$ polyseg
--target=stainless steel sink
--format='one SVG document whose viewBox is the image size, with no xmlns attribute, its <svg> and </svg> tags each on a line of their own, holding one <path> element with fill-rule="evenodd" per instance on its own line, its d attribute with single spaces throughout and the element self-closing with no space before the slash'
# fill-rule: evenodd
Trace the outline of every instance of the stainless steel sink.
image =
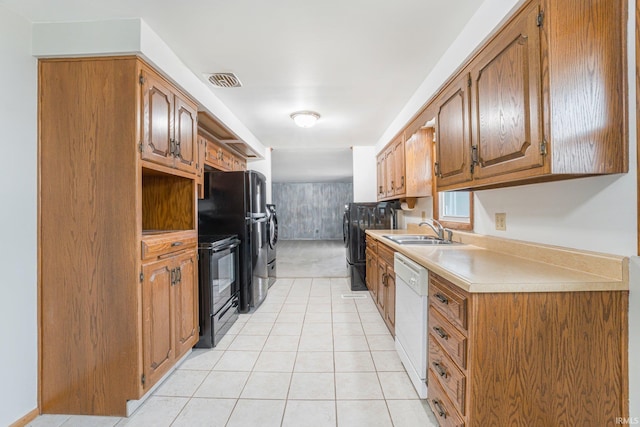
<svg viewBox="0 0 640 427">
<path fill-rule="evenodd" d="M 425 235 L 420 235 L 399 234 L 395 235 L 384 235 L 384 237 L 398 244 L 403 245 L 407 244 L 416 245 L 442 245 L 461 244 L 461 243 L 438 239 L 437 237 Z"/>
</svg>

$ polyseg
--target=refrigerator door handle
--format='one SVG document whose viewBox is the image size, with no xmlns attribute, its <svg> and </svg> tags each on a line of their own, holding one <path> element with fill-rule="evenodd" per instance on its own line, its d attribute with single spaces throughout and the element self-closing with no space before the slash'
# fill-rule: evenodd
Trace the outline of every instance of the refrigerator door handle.
<svg viewBox="0 0 640 427">
<path fill-rule="evenodd" d="M 247 218 L 252 219 L 259 219 L 268 218 L 268 214 L 266 213 L 258 213 L 248 212 L 247 214 Z"/>
</svg>

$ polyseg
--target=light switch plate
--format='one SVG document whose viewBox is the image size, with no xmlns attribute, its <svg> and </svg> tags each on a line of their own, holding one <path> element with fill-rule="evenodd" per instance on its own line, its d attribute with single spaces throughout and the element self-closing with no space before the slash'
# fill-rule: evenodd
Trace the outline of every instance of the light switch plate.
<svg viewBox="0 0 640 427">
<path fill-rule="evenodd" d="M 506 213 L 495 213 L 495 226 L 496 230 L 502 231 L 506 231 Z"/>
</svg>

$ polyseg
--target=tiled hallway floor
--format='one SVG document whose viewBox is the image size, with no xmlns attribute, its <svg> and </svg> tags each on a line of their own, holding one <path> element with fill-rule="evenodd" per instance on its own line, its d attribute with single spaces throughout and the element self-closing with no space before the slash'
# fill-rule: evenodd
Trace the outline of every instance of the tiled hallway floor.
<svg viewBox="0 0 640 427">
<path fill-rule="evenodd" d="M 306 278 L 302 279 L 279 279 L 269 291 L 266 301 L 253 314 L 243 314 L 215 350 L 196 349 L 189 357 L 130 418 L 62 416 L 42 416 L 31 422 L 33 426 L 149 426 L 305 427 L 374 427 L 378 426 L 415 427 L 437 426 L 434 417 L 425 401 L 418 398 L 395 351 L 393 340 L 367 291 L 354 293 L 363 299 L 354 299 L 345 278 Z"/>
</svg>

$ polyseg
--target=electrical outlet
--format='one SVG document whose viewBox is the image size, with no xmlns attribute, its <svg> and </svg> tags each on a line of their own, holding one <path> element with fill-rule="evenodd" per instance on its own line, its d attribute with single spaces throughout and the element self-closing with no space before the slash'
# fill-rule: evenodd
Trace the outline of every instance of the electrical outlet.
<svg viewBox="0 0 640 427">
<path fill-rule="evenodd" d="M 495 226 L 496 230 L 502 231 L 506 231 L 506 213 L 495 213 Z"/>
<path fill-rule="evenodd" d="M 426 220 L 426 211 L 421 211 L 421 218 L 423 221 Z"/>
</svg>

